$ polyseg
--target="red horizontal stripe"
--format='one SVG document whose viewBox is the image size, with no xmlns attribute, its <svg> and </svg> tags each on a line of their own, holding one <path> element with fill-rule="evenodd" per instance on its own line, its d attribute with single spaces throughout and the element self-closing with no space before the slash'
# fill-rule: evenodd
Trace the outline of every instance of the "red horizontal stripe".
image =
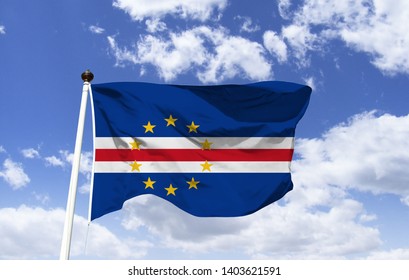
<svg viewBox="0 0 409 280">
<path fill-rule="evenodd" d="M 143 149 L 139 150 L 121 149 L 96 149 L 95 161 L 206 161 L 204 160 L 213 161 L 291 161 L 293 153 L 293 149 L 215 149 L 211 150 L 191 149 Z"/>
</svg>

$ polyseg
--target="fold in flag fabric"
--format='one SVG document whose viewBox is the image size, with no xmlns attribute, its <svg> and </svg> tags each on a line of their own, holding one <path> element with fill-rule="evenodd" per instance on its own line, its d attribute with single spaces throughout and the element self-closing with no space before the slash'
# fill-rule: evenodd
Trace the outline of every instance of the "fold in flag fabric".
<svg viewBox="0 0 409 280">
<path fill-rule="evenodd" d="M 122 208 L 124 201 L 140 195 L 151 194 L 162 198 L 193 215 L 203 217 L 230 217 L 250 214 L 280 199 L 293 188 L 290 169 L 293 152 L 295 128 L 308 106 L 311 90 L 308 86 L 285 82 L 262 82 L 243 85 L 195 86 L 166 85 L 124 82 L 92 85 L 92 97 L 95 133 L 94 138 L 95 153 L 90 218 L 92 220 Z"/>
</svg>

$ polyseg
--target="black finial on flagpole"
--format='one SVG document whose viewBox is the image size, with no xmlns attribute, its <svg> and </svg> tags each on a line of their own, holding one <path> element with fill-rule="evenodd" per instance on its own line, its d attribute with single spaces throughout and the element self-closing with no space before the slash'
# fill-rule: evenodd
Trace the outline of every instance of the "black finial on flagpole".
<svg viewBox="0 0 409 280">
<path fill-rule="evenodd" d="M 81 77 L 84 82 L 90 82 L 92 81 L 94 77 L 93 73 L 89 70 L 87 70 L 83 73 L 82 73 Z"/>
</svg>

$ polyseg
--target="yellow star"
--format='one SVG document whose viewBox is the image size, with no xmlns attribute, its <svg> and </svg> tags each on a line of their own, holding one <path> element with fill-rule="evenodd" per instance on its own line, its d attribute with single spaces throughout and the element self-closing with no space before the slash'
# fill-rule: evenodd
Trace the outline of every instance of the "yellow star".
<svg viewBox="0 0 409 280">
<path fill-rule="evenodd" d="M 213 143 L 214 142 L 210 142 L 206 139 L 202 144 L 201 142 L 202 146 L 202 150 L 211 150 L 211 146 Z"/>
<path fill-rule="evenodd" d="M 153 184 L 157 182 L 155 181 L 151 181 L 150 177 L 149 176 L 147 181 L 143 181 L 143 182 L 145 185 L 145 189 L 149 188 L 154 189 Z"/>
<path fill-rule="evenodd" d="M 171 194 L 175 196 L 176 196 L 175 191 L 179 188 L 174 188 L 172 185 L 171 183 L 170 186 L 167 188 L 164 189 L 167 190 L 167 196 Z"/>
<path fill-rule="evenodd" d="M 210 167 L 214 164 L 207 163 L 209 162 L 206 160 L 205 163 L 201 164 L 199 164 L 203 167 L 202 172 L 204 172 L 206 170 L 211 171 Z"/>
<path fill-rule="evenodd" d="M 135 139 L 133 140 L 135 141 L 128 143 L 131 145 L 131 149 L 134 150 L 136 150 L 134 149 L 140 150 L 140 145 L 143 144 Z"/>
<path fill-rule="evenodd" d="M 189 125 L 186 126 L 189 128 L 189 133 L 192 132 L 198 133 L 197 132 L 197 128 L 201 125 L 194 125 L 196 124 L 192 121 L 193 122 Z"/>
<path fill-rule="evenodd" d="M 129 164 L 132 168 L 131 172 L 132 171 L 136 170 L 140 172 L 140 168 L 142 165 L 143 164 L 139 164 L 135 161 L 131 164 Z"/>
<path fill-rule="evenodd" d="M 167 126 L 171 125 L 175 127 L 175 122 L 179 119 L 175 119 L 171 116 L 173 115 L 170 115 L 169 118 L 165 118 L 166 123 L 167 121 Z"/>
<path fill-rule="evenodd" d="M 147 124 L 148 125 L 143 125 L 143 126 L 145 129 L 145 133 L 149 132 L 154 133 L 153 128 L 157 126 L 156 125 L 152 125 L 149 120 Z"/>
<path fill-rule="evenodd" d="M 195 181 L 193 177 L 192 177 L 191 181 L 187 181 L 187 182 L 189 185 L 189 189 L 193 188 L 198 189 L 197 186 L 198 183 L 200 183 L 200 181 Z"/>
</svg>

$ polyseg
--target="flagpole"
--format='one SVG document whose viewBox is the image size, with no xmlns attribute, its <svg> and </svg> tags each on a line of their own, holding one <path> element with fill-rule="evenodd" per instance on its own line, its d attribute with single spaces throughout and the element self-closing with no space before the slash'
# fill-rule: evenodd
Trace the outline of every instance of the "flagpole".
<svg viewBox="0 0 409 280">
<path fill-rule="evenodd" d="M 90 84 L 94 77 L 94 75 L 88 70 L 81 74 L 81 77 L 84 82 L 83 85 L 82 94 L 77 131 L 74 153 L 71 175 L 68 197 L 67 201 L 66 214 L 63 234 L 60 255 L 60 260 L 68 260 L 70 255 L 71 240 L 75 208 L 78 178 L 80 165 L 82 143 L 85 119 L 86 108 L 88 95 Z"/>
</svg>

